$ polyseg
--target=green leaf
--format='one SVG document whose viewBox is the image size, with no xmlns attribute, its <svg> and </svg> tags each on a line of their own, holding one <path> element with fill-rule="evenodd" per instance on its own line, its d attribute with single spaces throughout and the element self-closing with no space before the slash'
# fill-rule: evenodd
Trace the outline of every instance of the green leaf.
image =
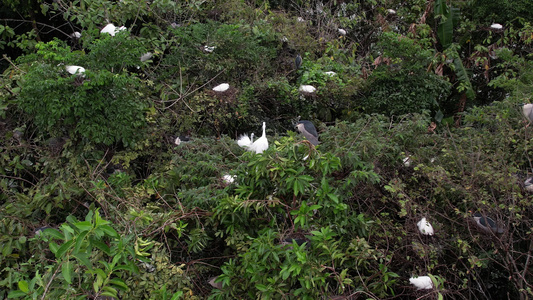
<svg viewBox="0 0 533 300">
<path fill-rule="evenodd" d="M 91 254 L 85 253 L 74 253 L 73 256 L 77 259 L 86 267 L 90 270 L 92 270 L 92 265 L 89 259 L 90 255 Z"/>
<path fill-rule="evenodd" d="M 58 230 L 53 228 L 47 228 L 42 231 L 42 232 L 48 236 L 58 239 L 63 240 L 65 239 L 63 234 Z"/>
<path fill-rule="evenodd" d="M 8 294 L 8 298 L 17 298 L 27 296 L 27 294 L 21 291 L 17 290 L 15 291 L 10 291 Z"/>
<path fill-rule="evenodd" d="M 18 282 L 18 287 L 20 290 L 21 291 L 25 293 L 29 293 L 28 282 L 24 280 L 22 280 Z"/>
<path fill-rule="evenodd" d="M 83 222 L 78 222 L 74 224 L 80 231 L 88 231 L 92 229 L 93 228 L 92 224 L 88 221 L 81 221 Z"/>
<path fill-rule="evenodd" d="M 71 249 L 75 241 L 74 240 L 70 240 L 62 245 L 61 246 L 55 253 L 56 258 L 62 258 L 66 253 L 68 251 Z"/>
<path fill-rule="evenodd" d="M 112 237 L 119 237 L 118 233 L 110 226 L 108 225 L 101 225 L 100 228 L 108 235 Z"/>
<path fill-rule="evenodd" d="M 181 298 L 182 294 L 183 296 L 183 291 L 179 291 L 175 293 L 174 293 L 171 299 L 172 300 L 176 300 L 180 298 Z"/>
<path fill-rule="evenodd" d="M 86 235 L 90 232 L 88 231 L 83 231 L 78 235 L 76 239 L 76 243 L 74 249 L 74 253 L 80 252 L 79 251 L 80 249 L 82 244 L 85 239 Z"/>
<path fill-rule="evenodd" d="M 69 259 L 62 264 L 62 274 L 64 278 L 67 283 L 72 284 L 72 277 L 71 277 L 73 269 L 73 265 L 71 261 Z"/>
<path fill-rule="evenodd" d="M 268 289 L 269 288 L 265 285 L 261 284 L 256 284 L 255 286 L 258 290 L 262 292 L 266 292 Z"/>
<path fill-rule="evenodd" d="M 110 283 L 114 285 L 121 290 L 126 291 L 129 289 L 128 287 L 122 279 L 118 278 L 112 278 L 114 279 L 110 279 L 109 282 Z"/>
</svg>

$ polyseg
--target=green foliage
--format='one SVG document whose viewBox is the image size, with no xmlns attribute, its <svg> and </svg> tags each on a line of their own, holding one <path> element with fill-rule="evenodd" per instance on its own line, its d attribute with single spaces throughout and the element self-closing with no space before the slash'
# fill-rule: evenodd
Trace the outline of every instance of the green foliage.
<svg viewBox="0 0 533 300">
<path fill-rule="evenodd" d="M 439 103 L 449 95 L 451 86 L 443 77 L 427 72 L 427 66 L 431 61 L 433 54 L 432 50 L 425 50 L 415 43 L 412 39 L 391 33 L 385 33 L 377 47 L 382 51 L 382 57 L 387 58 L 390 62 L 379 67 L 368 77 L 366 99 L 362 105 L 366 113 L 379 113 L 387 115 L 398 115 L 415 112 L 420 113 L 425 110 L 437 111 Z"/>
<path fill-rule="evenodd" d="M 65 71 L 65 65 L 72 64 L 83 64 L 88 58 L 78 52 L 71 52 L 57 41 L 46 44 L 40 44 L 38 53 L 21 58 L 20 62 L 24 64 L 26 70 L 20 82 L 19 104 L 24 112 L 33 116 L 35 125 L 42 135 L 55 137 L 68 136 L 78 142 L 85 139 L 93 143 L 102 143 L 108 145 L 120 142 L 126 146 L 132 145 L 139 137 L 139 129 L 145 125 L 144 116 L 144 110 L 147 106 L 146 102 L 142 100 L 142 84 L 139 79 L 124 72 L 118 73 L 112 73 L 112 68 L 117 66 L 115 59 L 113 64 L 107 65 L 105 56 L 100 70 L 94 63 L 87 66 L 86 71 L 83 75 L 72 75 Z M 96 50 L 104 48 L 103 44 L 95 43 Z"/>
<path fill-rule="evenodd" d="M 20 298 L 31 299 L 39 296 L 60 299 L 73 297 L 79 293 L 72 287 L 79 287 L 83 290 L 88 291 L 92 290 L 95 295 L 117 297 L 118 290 L 125 291 L 129 288 L 120 277 L 124 272 L 135 273 L 139 271 L 134 262 L 138 255 L 130 243 L 132 236 L 121 237 L 111 226 L 109 222 L 101 218 L 98 211 L 94 212 L 90 211 L 83 222 L 71 216 L 67 218 L 68 223 L 61 224 L 60 230 L 52 228 L 44 229 L 39 235 L 45 242 L 49 242 L 49 249 L 55 257 L 51 264 L 38 267 L 33 278 L 27 280 L 19 280 L 18 285 L 19 290 L 14 290 L 9 293 L 9 298 Z M 54 241 L 60 241 L 59 245 Z"/>
</svg>

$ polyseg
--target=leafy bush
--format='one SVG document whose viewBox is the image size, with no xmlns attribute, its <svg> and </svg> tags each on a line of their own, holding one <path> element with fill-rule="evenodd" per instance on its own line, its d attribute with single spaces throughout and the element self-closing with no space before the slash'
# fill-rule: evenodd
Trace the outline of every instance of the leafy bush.
<svg viewBox="0 0 533 300">
<path fill-rule="evenodd" d="M 142 98 L 142 84 L 139 79 L 124 72 L 116 74 L 111 71 L 116 65 L 106 63 L 104 57 L 102 69 L 98 69 L 93 62 L 94 70 L 89 65 L 83 75 L 71 75 L 65 71 L 65 65 L 69 64 L 84 65 L 88 58 L 77 52 L 72 52 L 59 42 L 55 41 L 47 44 L 39 44 L 37 53 L 19 59 L 20 63 L 25 65 L 26 72 L 20 82 L 19 106 L 28 114 L 32 116 L 36 127 L 43 136 L 59 137 L 67 136 L 78 142 L 87 141 L 93 143 L 100 143 L 108 145 L 121 142 L 125 146 L 132 145 L 140 136 L 140 129 L 145 125 L 144 110 L 148 105 Z M 96 46 L 101 49 L 107 47 L 98 42 Z M 116 60 L 110 59 L 116 64 Z"/>
</svg>

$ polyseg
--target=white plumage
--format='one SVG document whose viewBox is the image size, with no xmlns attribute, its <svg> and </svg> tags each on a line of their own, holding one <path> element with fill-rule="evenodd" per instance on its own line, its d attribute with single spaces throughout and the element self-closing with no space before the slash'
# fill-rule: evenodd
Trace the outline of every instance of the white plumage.
<svg viewBox="0 0 533 300">
<path fill-rule="evenodd" d="M 65 67 L 67 72 L 73 75 L 77 74 L 83 77 L 85 77 L 84 73 L 86 69 L 80 66 L 68 65 Z"/>
<path fill-rule="evenodd" d="M 254 142 L 253 143 L 251 147 L 251 150 L 256 152 L 257 153 L 261 153 L 269 147 L 268 141 L 266 135 L 266 122 L 263 122 L 263 132 L 261 137 Z"/>
<path fill-rule="evenodd" d="M 324 73 L 329 76 L 333 76 L 336 75 L 336 72 L 332 71 L 329 71 Z"/>
<path fill-rule="evenodd" d="M 214 46 L 209 46 L 205 45 L 204 47 L 204 51 L 208 53 L 209 53 L 213 52 L 216 47 Z"/>
<path fill-rule="evenodd" d="M 340 35 L 345 36 L 347 34 L 346 30 L 339 28 L 338 30 L 339 34 L 342 34 Z"/>
<path fill-rule="evenodd" d="M 99 32 L 103 33 L 107 33 L 111 35 L 111 36 L 115 36 L 115 34 L 121 31 L 126 30 L 126 28 L 127 27 L 123 26 L 117 28 L 114 24 L 110 23 L 109 23 Z"/>
<path fill-rule="evenodd" d="M 140 57 L 140 61 L 143 62 L 144 62 L 152 58 L 153 56 L 154 55 L 150 52 L 148 52 L 144 54 Z"/>
<path fill-rule="evenodd" d="M 411 277 L 409 280 L 411 284 L 415 286 L 418 290 L 425 289 L 431 289 L 433 288 L 433 284 L 431 278 L 428 276 L 420 276 L 416 277 Z"/>
<path fill-rule="evenodd" d="M 411 158 L 412 157 L 408 156 L 404 158 L 403 161 L 404 166 L 408 167 L 411 166 Z"/>
<path fill-rule="evenodd" d="M 316 89 L 314 86 L 310 85 L 301 85 L 299 88 L 299 90 L 300 92 L 313 93 L 317 90 Z"/>
<path fill-rule="evenodd" d="M 212 89 L 213 91 L 220 92 L 224 92 L 230 88 L 228 87 L 230 87 L 228 83 L 223 83 L 219 85 L 218 85 Z"/>
<path fill-rule="evenodd" d="M 421 234 L 426 235 L 432 235 L 434 234 L 434 230 L 431 224 L 427 221 L 425 217 L 423 217 L 417 224 L 419 230 Z"/>
<path fill-rule="evenodd" d="M 387 9 L 388 14 L 392 14 L 390 15 L 396 14 L 396 11 L 393 9 Z"/>
<path fill-rule="evenodd" d="M 247 148 L 247 150 L 256 152 L 257 153 L 261 153 L 268 148 L 269 145 L 266 136 L 266 122 L 263 122 L 263 133 L 261 137 L 254 142 L 253 139 L 253 132 L 251 135 L 251 139 L 246 135 L 241 135 L 237 141 L 238 145 L 244 148 Z"/>
<path fill-rule="evenodd" d="M 503 29 L 503 26 L 502 25 L 498 23 L 495 23 L 491 25 L 490 28 L 495 30 L 499 30 Z"/>
<path fill-rule="evenodd" d="M 70 36 L 70 37 L 78 39 L 81 38 L 82 34 L 81 36 L 81 33 L 76 31 L 77 32 L 72 33 Z"/>
<path fill-rule="evenodd" d="M 532 122 L 533 120 L 533 104 L 524 104 L 522 107 L 522 111 L 523 115 L 527 118 L 529 122 Z"/>
<path fill-rule="evenodd" d="M 223 177 L 223 179 L 224 183 L 229 184 L 231 184 L 235 182 L 236 176 L 237 175 L 233 175 L 225 174 Z"/>
<path fill-rule="evenodd" d="M 240 147 L 246 148 L 250 148 L 253 142 L 254 135 L 252 132 L 249 138 L 248 135 L 242 135 L 238 138 L 237 142 Z"/>
</svg>

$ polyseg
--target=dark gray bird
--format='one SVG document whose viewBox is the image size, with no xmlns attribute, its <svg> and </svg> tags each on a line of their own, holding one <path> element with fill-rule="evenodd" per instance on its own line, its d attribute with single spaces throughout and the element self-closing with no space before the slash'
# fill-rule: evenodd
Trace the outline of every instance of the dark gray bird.
<svg viewBox="0 0 533 300">
<path fill-rule="evenodd" d="M 315 146 L 319 144 L 318 138 L 318 134 L 316 129 L 312 122 L 306 120 L 302 120 L 297 123 L 296 128 L 297 128 L 299 132 L 303 134 L 309 142 L 310 142 Z"/>
<path fill-rule="evenodd" d="M 525 190 L 531 193 L 533 193 L 533 177 L 528 177 L 524 182 L 524 186 Z"/>
<path fill-rule="evenodd" d="M 298 53 L 295 59 L 295 65 L 296 69 L 299 69 L 302 63 L 302 58 Z"/>
<path fill-rule="evenodd" d="M 497 226 L 496 222 L 492 219 L 490 217 L 484 216 L 481 213 L 478 212 L 474 213 L 473 217 L 476 222 L 478 226 L 478 227 L 487 232 L 492 231 L 492 232 L 500 234 L 504 232 L 503 228 Z"/>
</svg>

